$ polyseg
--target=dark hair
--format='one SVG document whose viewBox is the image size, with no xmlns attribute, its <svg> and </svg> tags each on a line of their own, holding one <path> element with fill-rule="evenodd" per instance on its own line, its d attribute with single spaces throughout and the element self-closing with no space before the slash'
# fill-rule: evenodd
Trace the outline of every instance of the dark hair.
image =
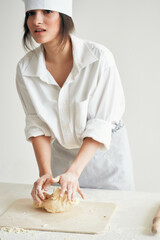
<svg viewBox="0 0 160 240">
<path fill-rule="evenodd" d="M 57 48 L 59 48 L 61 50 L 63 49 L 65 45 L 70 33 L 74 31 L 75 29 L 73 21 L 71 17 L 65 14 L 61 13 L 59 13 L 61 18 L 61 22 L 60 31 L 59 30 L 60 37 Z M 33 50 L 35 47 L 33 43 L 33 39 L 30 33 L 29 29 L 27 25 L 27 21 L 29 16 L 28 14 L 25 15 L 24 26 L 23 24 L 24 29 L 24 33 L 22 41 L 23 48 L 27 51 Z"/>
</svg>

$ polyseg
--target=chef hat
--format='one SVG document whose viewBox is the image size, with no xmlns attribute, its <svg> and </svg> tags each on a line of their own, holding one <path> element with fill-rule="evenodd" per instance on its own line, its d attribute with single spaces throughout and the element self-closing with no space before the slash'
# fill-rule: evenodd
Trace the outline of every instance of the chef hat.
<svg viewBox="0 0 160 240">
<path fill-rule="evenodd" d="M 51 10 L 66 14 L 67 15 L 71 17 L 72 17 L 72 0 L 22 0 L 25 4 L 25 12 L 31 10 L 38 9 L 42 9 Z"/>
</svg>

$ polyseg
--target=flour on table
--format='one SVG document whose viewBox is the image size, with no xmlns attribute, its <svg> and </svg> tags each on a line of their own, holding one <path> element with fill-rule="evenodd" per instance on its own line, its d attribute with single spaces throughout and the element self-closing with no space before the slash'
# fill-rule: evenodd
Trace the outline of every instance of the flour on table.
<svg viewBox="0 0 160 240">
<path fill-rule="evenodd" d="M 18 233 L 22 232 L 26 232 L 26 230 L 22 228 L 14 227 L 1 227 L 0 230 L 7 232 L 10 232 L 8 233 L 13 232 Z"/>
</svg>

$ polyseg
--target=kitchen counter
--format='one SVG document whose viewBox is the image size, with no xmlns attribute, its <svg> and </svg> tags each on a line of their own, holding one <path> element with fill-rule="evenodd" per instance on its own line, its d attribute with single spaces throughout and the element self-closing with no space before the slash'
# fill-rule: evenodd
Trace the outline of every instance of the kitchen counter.
<svg viewBox="0 0 160 240">
<path fill-rule="evenodd" d="M 56 232 L 34 231 L 28 230 L 20 233 L 0 231 L 0 240 L 15 240 L 19 239 L 28 240 L 47 240 L 51 239 L 58 240 L 86 240 L 94 239 L 98 240 L 102 239 L 113 240 L 150 240 L 154 239 L 155 240 L 160 239 L 160 234 L 152 234 L 151 231 L 152 220 L 160 203 L 160 193 L 125 191 L 94 189 L 82 188 L 85 195 L 85 201 L 104 201 L 116 203 L 117 207 L 111 219 L 107 232 L 102 234 L 82 234 L 70 233 Z M 12 203 L 14 201 L 20 198 L 31 198 L 30 194 L 32 189 L 32 185 L 22 184 L 0 183 L 0 190 L 1 194 L 0 199 L 0 214 L 6 211 Z M 50 187 L 49 193 L 53 192 L 52 191 L 53 187 Z"/>
</svg>

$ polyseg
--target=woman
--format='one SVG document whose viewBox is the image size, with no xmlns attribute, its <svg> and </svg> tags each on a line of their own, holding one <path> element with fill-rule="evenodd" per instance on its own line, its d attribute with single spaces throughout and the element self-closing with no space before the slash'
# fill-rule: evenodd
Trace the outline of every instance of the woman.
<svg viewBox="0 0 160 240">
<path fill-rule="evenodd" d="M 95 42 L 79 38 L 72 34 L 74 28 L 74 24 L 72 20 L 72 0 L 25 0 L 25 10 L 24 35 L 23 39 L 24 47 L 29 49 L 28 43 L 33 39 L 40 45 L 36 48 L 28 52 L 17 64 L 16 84 L 18 93 L 26 115 L 26 123 L 25 130 L 26 140 L 32 143 L 39 168 L 39 178 L 34 184 L 31 195 L 35 201 L 40 203 L 44 199 L 43 190 L 47 191 L 50 185 L 54 183 L 61 186 L 61 197 L 67 189 L 68 196 L 68 200 L 73 200 L 77 191 L 84 200 L 84 196 L 81 187 L 126 190 L 134 190 L 134 185 L 131 159 L 126 129 L 122 119 L 125 107 L 125 101 L 120 78 L 113 55 L 106 47 Z"/>
</svg>

